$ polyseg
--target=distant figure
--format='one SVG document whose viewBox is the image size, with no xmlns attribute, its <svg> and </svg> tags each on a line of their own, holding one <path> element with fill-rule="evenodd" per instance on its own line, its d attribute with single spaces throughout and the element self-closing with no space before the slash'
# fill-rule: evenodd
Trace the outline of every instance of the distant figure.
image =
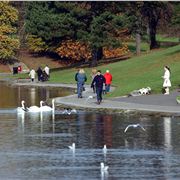
<svg viewBox="0 0 180 180">
<path fill-rule="evenodd" d="M 112 76 L 109 71 L 110 70 L 106 70 L 106 74 L 105 72 L 104 76 L 106 80 L 105 87 L 105 92 L 108 93 L 110 92 L 110 88 L 112 81 Z"/>
<path fill-rule="evenodd" d="M 102 76 L 100 69 L 99 71 L 98 69 L 97 74 L 94 78 L 94 79 L 91 84 L 91 88 L 93 88 L 94 83 L 95 84 L 97 97 L 97 104 L 100 104 L 102 100 L 103 85 L 103 83 L 104 85 L 106 81 L 103 75 Z"/>
<path fill-rule="evenodd" d="M 34 82 L 35 76 L 36 73 L 34 69 L 32 69 L 29 74 L 30 77 L 32 82 Z"/>
<path fill-rule="evenodd" d="M 38 81 L 42 81 L 43 72 L 41 68 L 42 67 L 39 67 L 36 72 L 37 72 L 38 80 Z"/>
<path fill-rule="evenodd" d="M 164 66 L 164 72 L 165 70 L 164 74 L 165 75 L 161 77 L 164 79 L 163 86 L 165 88 L 165 92 L 164 95 L 169 95 L 169 87 L 171 87 L 170 74 L 170 68 L 168 66 Z"/>
<path fill-rule="evenodd" d="M 77 83 L 78 79 L 77 81 L 77 76 L 79 72 L 80 69 L 78 68 L 76 73 L 75 76 L 75 80 Z M 78 82 L 77 84 L 77 90 L 78 88 Z"/>
<path fill-rule="evenodd" d="M 47 75 L 47 76 L 49 80 L 50 74 L 50 69 L 47 64 L 44 69 L 44 70 Z"/>
<path fill-rule="evenodd" d="M 97 75 L 97 71 L 94 67 L 91 72 L 91 77 L 93 82 L 95 76 Z M 96 93 L 96 89 L 94 83 L 92 87 L 93 88 L 93 92 Z"/>
<path fill-rule="evenodd" d="M 77 84 L 78 98 L 82 98 L 82 92 L 84 87 L 84 83 L 88 80 L 87 79 L 86 75 L 83 69 L 80 69 L 78 74 L 77 75 Z"/>
</svg>

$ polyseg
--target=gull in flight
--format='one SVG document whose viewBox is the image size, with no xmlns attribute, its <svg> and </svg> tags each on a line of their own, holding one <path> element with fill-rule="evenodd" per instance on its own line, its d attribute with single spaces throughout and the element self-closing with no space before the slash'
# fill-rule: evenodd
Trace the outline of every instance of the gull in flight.
<svg viewBox="0 0 180 180">
<path fill-rule="evenodd" d="M 101 173 L 108 173 L 108 170 L 109 166 L 105 166 L 103 162 L 100 163 L 101 169 Z"/>
<path fill-rule="evenodd" d="M 144 131 L 146 131 L 142 125 L 138 124 L 131 124 L 127 126 L 124 131 L 126 133 L 129 128 L 140 128 Z"/>
<path fill-rule="evenodd" d="M 103 153 L 106 154 L 107 152 L 107 148 L 105 144 L 103 148 Z"/>
<path fill-rule="evenodd" d="M 75 143 L 72 143 L 72 146 L 68 146 L 70 150 L 75 151 Z"/>
</svg>

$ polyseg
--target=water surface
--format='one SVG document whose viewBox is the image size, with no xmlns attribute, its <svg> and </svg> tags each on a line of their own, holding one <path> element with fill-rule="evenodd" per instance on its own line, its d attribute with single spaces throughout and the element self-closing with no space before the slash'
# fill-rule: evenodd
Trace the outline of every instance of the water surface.
<svg viewBox="0 0 180 180">
<path fill-rule="evenodd" d="M 28 113 L 18 114 L 16 111 L 17 102 L 15 102 L 16 97 L 13 95 L 14 99 L 14 103 L 8 98 L 5 105 L 0 99 L 1 108 L 0 113 L 0 179 L 16 179 L 20 180 L 49 179 L 47 180 L 62 179 L 68 180 L 75 179 L 79 180 L 117 179 L 180 179 L 180 117 L 164 117 L 142 116 L 133 116 L 128 114 L 124 115 L 120 114 L 106 114 L 78 111 L 78 114 L 65 115 L 60 111 L 55 111 L 55 114 L 47 113 Z M 130 129 L 124 134 L 125 126 L 139 122 L 146 130 L 136 129 Z M 100 163 L 102 162 L 109 166 L 108 174 L 102 174 L 100 171 Z M 33 102 L 29 94 L 29 90 L 23 90 L 20 96 L 22 100 L 22 93 L 28 102 Z M 73 143 L 76 143 L 76 149 L 74 153 L 67 147 Z M 105 143 L 109 149 L 105 155 L 102 150 Z M 35 102 L 42 98 L 46 99 L 46 95 L 40 98 L 37 94 Z M 4 96 L 8 97 L 6 89 Z M 41 89 L 34 93 L 38 94 Z M 12 92 L 19 92 L 11 89 Z"/>
</svg>

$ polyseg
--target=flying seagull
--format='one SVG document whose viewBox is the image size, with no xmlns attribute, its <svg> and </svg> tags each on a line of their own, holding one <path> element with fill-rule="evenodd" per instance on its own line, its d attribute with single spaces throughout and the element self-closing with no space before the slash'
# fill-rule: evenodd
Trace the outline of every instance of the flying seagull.
<svg viewBox="0 0 180 180">
<path fill-rule="evenodd" d="M 124 133 L 126 133 L 129 128 L 140 128 L 144 131 L 146 131 L 142 125 L 138 124 L 131 124 L 129 125 L 125 128 Z"/>
</svg>

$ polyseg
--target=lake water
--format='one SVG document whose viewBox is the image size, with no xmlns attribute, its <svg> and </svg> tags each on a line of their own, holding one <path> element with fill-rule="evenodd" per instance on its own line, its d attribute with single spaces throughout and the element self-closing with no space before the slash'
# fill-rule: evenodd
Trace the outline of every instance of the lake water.
<svg viewBox="0 0 180 180">
<path fill-rule="evenodd" d="M 134 116 L 128 114 L 124 115 L 120 114 L 107 114 L 78 111 L 78 114 L 65 115 L 56 110 L 55 114 L 47 113 L 38 113 L 34 114 L 30 113 L 17 114 L 16 109 L 18 102 L 22 97 L 26 99 L 28 103 L 37 102 L 42 98 L 46 99 L 45 93 L 41 96 L 42 89 L 35 88 L 36 97 L 30 95 L 31 88 L 26 89 L 22 88 L 12 88 L 8 86 L 9 91 L 7 93 L 7 86 L 1 83 L 0 118 L 0 179 L 16 179 L 20 180 L 59 179 L 71 180 L 113 179 L 180 179 L 180 117 Z M 129 128 L 125 134 L 124 130 L 128 124 L 140 123 L 146 130 Z M 109 167 L 108 173 L 100 173 L 100 163 L 102 162 Z M 67 147 L 73 143 L 73 141 L 76 145 L 75 153 Z M 58 95 L 52 90 L 48 90 L 44 89 L 43 91 L 49 91 L 52 97 Z M 108 149 L 105 155 L 102 150 L 105 143 Z M 18 91 L 20 91 L 20 99 L 18 96 Z M 35 101 L 30 98 L 35 97 Z M 17 92 L 17 96 L 13 95 Z"/>
</svg>

